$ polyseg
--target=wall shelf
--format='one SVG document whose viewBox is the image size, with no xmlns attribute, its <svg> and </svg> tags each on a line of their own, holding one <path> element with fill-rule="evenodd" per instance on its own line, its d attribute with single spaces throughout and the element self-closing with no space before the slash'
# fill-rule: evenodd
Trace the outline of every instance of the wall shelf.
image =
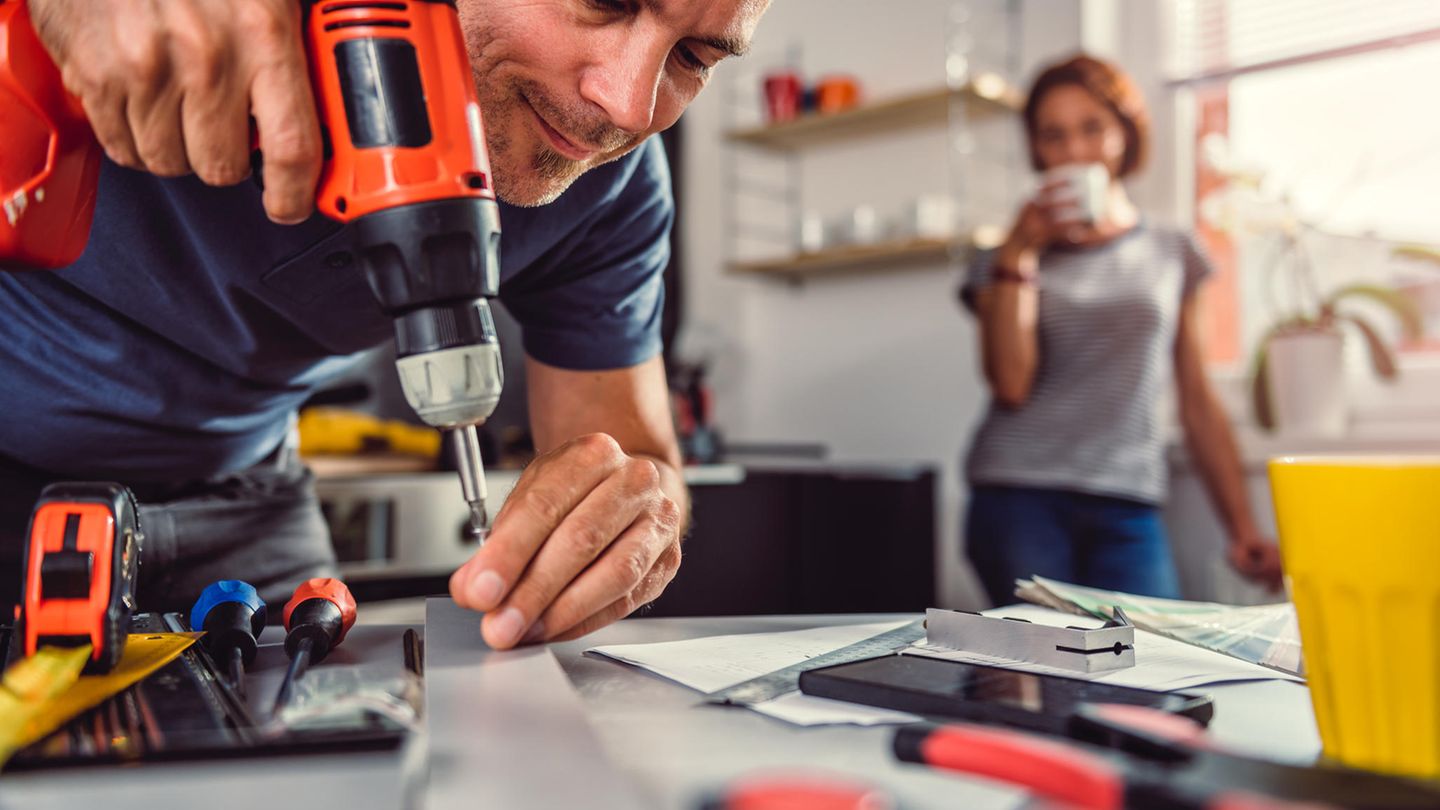
<svg viewBox="0 0 1440 810">
<path fill-rule="evenodd" d="M 829 114 L 811 113 L 789 122 L 755 128 L 731 131 L 725 136 L 731 141 L 780 150 L 793 150 L 816 144 L 925 125 L 942 125 L 947 122 L 951 100 L 958 98 L 966 102 L 968 115 L 975 117 L 1015 113 L 1023 106 L 1023 95 L 996 73 L 982 73 L 958 89 L 942 88 L 875 102 L 842 112 Z"/>
<path fill-rule="evenodd" d="M 955 240 L 931 239 L 906 239 L 866 245 L 850 245 L 770 260 L 735 262 L 730 264 L 729 271 L 734 274 L 786 279 L 796 281 L 808 278 L 869 270 L 897 268 L 917 264 L 938 264 L 946 261 L 955 250 L 964 251 L 993 246 L 996 242 L 997 229 L 982 226 L 966 237 Z"/>
</svg>

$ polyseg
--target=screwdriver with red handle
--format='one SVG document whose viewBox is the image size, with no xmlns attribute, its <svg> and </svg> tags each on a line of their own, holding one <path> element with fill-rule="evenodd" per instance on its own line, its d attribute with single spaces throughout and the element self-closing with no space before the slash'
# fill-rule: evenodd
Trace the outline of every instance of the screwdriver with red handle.
<svg viewBox="0 0 1440 810">
<path fill-rule="evenodd" d="M 312 578 L 299 586 L 285 606 L 283 616 L 286 629 L 285 650 L 291 661 L 274 703 L 272 714 L 278 715 L 290 699 L 295 683 L 305 672 L 310 664 L 322 662 L 332 649 L 340 644 L 356 619 L 356 601 L 343 582 L 333 578 Z"/>
</svg>

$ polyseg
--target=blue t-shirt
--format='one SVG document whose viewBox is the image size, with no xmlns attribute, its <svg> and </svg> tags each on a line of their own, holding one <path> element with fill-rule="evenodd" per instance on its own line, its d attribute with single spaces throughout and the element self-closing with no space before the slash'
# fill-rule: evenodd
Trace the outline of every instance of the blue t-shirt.
<svg viewBox="0 0 1440 810">
<path fill-rule="evenodd" d="M 357 264 L 339 261 L 340 225 L 317 215 L 296 226 L 278 226 L 265 219 L 259 189 L 250 181 L 224 189 L 209 188 L 193 177 L 165 180 L 105 163 L 96 214 L 86 252 L 75 264 L 55 272 L 0 273 L 0 455 L 61 476 L 110 477 L 125 481 L 166 481 L 212 476 L 256 464 L 282 442 L 293 412 L 316 388 L 351 366 L 356 354 L 393 338 L 392 320 L 381 312 Z M 632 153 L 582 176 L 554 203 L 533 209 L 501 205 L 501 301 L 523 328 L 525 352 L 539 361 L 563 368 L 587 370 L 630 367 L 659 353 L 663 270 L 668 260 L 673 201 L 664 150 L 655 137 Z"/>
</svg>

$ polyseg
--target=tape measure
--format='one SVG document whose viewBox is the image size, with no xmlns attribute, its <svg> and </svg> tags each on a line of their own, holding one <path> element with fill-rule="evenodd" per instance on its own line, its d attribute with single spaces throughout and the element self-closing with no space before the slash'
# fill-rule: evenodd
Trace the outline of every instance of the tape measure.
<svg viewBox="0 0 1440 810">
<path fill-rule="evenodd" d="M 5 671 L 0 690 L 0 766 L 16 752 L 47 736 L 69 720 L 129 687 L 174 660 L 203 633 L 131 633 L 123 646 L 123 652 L 113 670 L 106 674 L 82 675 L 82 671 L 91 660 L 92 651 L 89 645 L 63 648 L 43 647 L 33 655 L 22 659 Z"/>
<path fill-rule="evenodd" d="M 128 489 L 114 482 L 63 482 L 46 485 L 33 512 L 24 551 L 25 575 L 16 633 L 25 655 L 34 655 L 41 647 L 88 647 L 92 653 L 85 670 L 96 674 L 111 670 L 121 658 L 135 607 L 135 588 L 142 542 L 136 501 Z"/>
<path fill-rule="evenodd" d="M 798 690 L 800 673 L 836 664 L 847 663 L 892 653 L 926 637 L 926 629 L 922 620 L 876 635 L 847 646 L 706 695 L 706 703 L 751 706 Z"/>
</svg>

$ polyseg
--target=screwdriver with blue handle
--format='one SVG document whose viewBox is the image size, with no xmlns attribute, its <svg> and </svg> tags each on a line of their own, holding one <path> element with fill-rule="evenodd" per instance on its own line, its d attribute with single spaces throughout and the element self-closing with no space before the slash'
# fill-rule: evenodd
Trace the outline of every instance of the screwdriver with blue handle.
<svg viewBox="0 0 1440 810">
<path fill-rule="evenodd" d="M 244 581 L 234 580 L 220 580 L 206 587 L 192 608 L 190 615 L 190 624 L 193 629 L 206 631 L 202 642 L 218 664 L 227 668 L 231 682 L 240 698 L 245 700 L 244 671 L 254 660 L 258 647 L 257 638 L 265 626 L 267 611 L 266 606 L 254 587 Z"/>
<path fill-rule="evenodd" d="M 291 661 L 274 703 L 271 715 L 278 715 L 290 699 L 295 683 L 304 673 L 310 664 L 321 662 L 333 648 L 339 645 L 356 619 L 356 602 L 349 590 L 340 580 L 331 578 L 312 578 L 298 587 L 284 609 L 284 623 L 287 630 L 285 650 Z"/>
</svg>

